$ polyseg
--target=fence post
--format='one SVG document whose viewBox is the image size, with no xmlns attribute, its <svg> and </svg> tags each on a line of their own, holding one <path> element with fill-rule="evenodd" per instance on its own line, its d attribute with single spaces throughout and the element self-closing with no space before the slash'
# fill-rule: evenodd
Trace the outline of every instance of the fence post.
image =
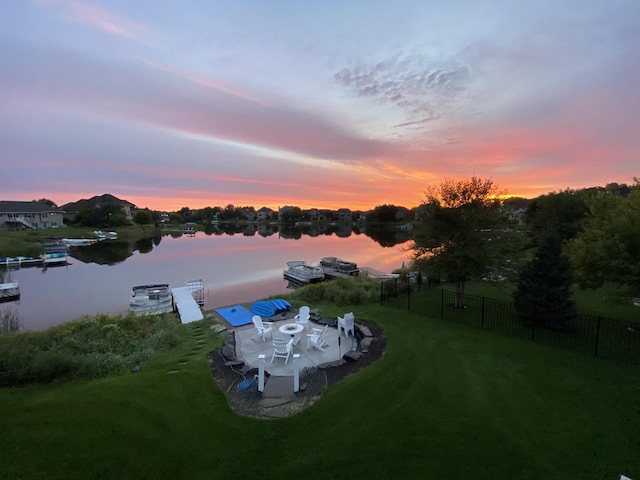
<svg viewBox="0 0 640 480">
<path fill-rule="evenodd" d="M 594 350 L 594 356 L 598 357 L 598 349 L 600 332 L 601 324 L 601 318 L 599 315 L 597 318 L 597 323 L 596 336 Z"/>
<path fill-rule="evenodd" d="M 410 312 L 410 301 L 411 291 L 411 287 L 410 283 L 407 283 L 407 308 Z"/>
<path fill-rule="evenodd" d="M 481 328 L 484 328 L 485 307 L 485 298 L 483 295 L 482 299 L 481 316 Z"/>
<path fill-rule="evenodd" d="M 442 289 L 441 292 L 441 319 L 444 315 L 444 289 Z"/>
<path fill-rule="evenodd" d="M 383 293 L 384 291 L 384 281 L 381 281 L 380 284 L 380 304 L 383 305 L 384 305 Z"/>
</svg>

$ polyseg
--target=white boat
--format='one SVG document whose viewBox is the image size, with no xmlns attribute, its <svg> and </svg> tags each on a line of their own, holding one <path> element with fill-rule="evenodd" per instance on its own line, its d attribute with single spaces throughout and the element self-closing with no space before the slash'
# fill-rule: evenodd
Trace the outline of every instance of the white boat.
<svg viewBox="0 0 640 480">
<path fill-rule="evenodd" d="M 138 315 L 153 315 L 174 311 L 173 298 L 169 284 L 152 284 L 150 285 L 141 285 L 133 287 L 129 307 L 129 311 Z"/>
<path fill-rule="evenodd" d="M 303 261 L 291 261 L 287 263 L 287 267 L 284 271 L 284 277 L 289 280 L 300 284 L 304 284 L 322 282 L 325 278 L 325 274 L 322 267 L 309 265 Z"/>
<path fill-rule="evenodd" d="M 60 241 L 64 244 L 70 246 L 81 246 L 90 245 L 97 242 L 97 239 L 86 239 L 82 238 L 78 239 L 70 238 L 64 238 Z"/>
<path fill-rule="evenodd" d="M 115 232 L 109 231 L 111 232 L 97 231 L 93 231 L 94 235 L 100 240 L 111 239 L 116 239 L 118 234 Z"/>
</svg>

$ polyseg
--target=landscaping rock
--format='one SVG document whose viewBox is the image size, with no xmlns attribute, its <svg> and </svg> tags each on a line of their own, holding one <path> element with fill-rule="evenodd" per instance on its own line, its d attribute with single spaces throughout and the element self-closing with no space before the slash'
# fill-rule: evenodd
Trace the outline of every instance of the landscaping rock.
<svg viewBox="0 0 640 480">
<path fill-rule="evenodd" d="M 363 355 L 362 351 L 358 351 L 352 350 L 343 355 L 343 359 L 350 362 L 354 362 L 360 359 Z"/>
<path fill-rule="evenodd" d="M 360 345 L 360 350 L 364 353 L 368 352 L 371 345 L 374 341 L 375 339 L 372 337 L 366 337 L 361 340 Z"/>
<path fill-rule="evenodd" d="M 358 329 L 362 334 L 365 337 L 371 337 L 373 336 L 369 328 L 368 327 L 363 325 L 358 324 L 356 325 Z"/>
<path fill-rule="evenodd" d="M 226 344 L 228 345 L 224 345 L 221 349 L 221 353 L 226 360 L 229 361 L 233 361 L 237 359 L 235 351 L 235 349 L 233 346 Z"/>
<path fill-rule="evenodd" d="M 336 360 L 336 361 L 321 363 L 323 364 L 318 365 L 318 369 L 323 370 L 330 368 L 337 367 L 342 365 L 346 362 L 345 361 L 341 359 L 342 360 Z"/>
</svg>

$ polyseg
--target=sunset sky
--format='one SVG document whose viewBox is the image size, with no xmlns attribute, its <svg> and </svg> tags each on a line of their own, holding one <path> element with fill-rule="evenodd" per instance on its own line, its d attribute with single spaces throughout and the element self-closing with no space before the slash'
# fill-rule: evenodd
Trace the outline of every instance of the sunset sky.
<svg viewBox="0 0 640 480">
<path fill-rule="evenodd" d="M 402 0 L 312 1 L 4 0 L 0 5 L 0 200 L 51 199 L 59 205 L 108 192 L 142 207 L 173 211 L 185 206 L 285 206 L 368 209 L 384 203 L 415 207 L 424 199 L 424 191 L 444 178 L 491 177 L 507 194 L 529 197 L 564 189 L 632 182 L 640 173 L 640 1 L 634 0 Z"/>
</svg>

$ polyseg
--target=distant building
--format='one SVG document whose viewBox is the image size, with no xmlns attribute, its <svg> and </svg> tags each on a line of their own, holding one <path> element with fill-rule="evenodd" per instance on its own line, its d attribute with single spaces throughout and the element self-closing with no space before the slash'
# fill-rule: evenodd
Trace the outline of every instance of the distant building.
<svg viewBox="0 0 640 480">
<path fill-rule="evenodd" d="M 276 213 L 273 209 L 266 207 L 261 207 L 257 212 L 257 220 L 261 221 L 262 220 L 268 220 L 272 219 L 274 214 Z"/>
<path fill-rule="evenodd" d="M 137 207 L 133 204 L 125 200 L 122 200 L 110 194 L 104 194 L 100 196 L 95 196 L 89 199 L 82 199 L 76 202 L 68 203 L 60 207 L 65 213 L 65 218 L 73 221 L 82 208 L 88 205 L 95 206 L 100 206 L 108 204 L 115 204 L 121 206 L 128 222 L 132 222 Z"/>
<path fill-rule="evenodd" d="M 36 229 L 55 228 L 63 226 L 63 209 L 56 207 L 52 207 L 43 203 L 33 201 L 29 202 L 19 201 L 0 201 L 0 230 L 10 231 Z"/>
<path fill-rule="evenodd" d="M 350 209 L 346 208 L 340 208 L 335 212 L 336 214 L 336 220 L 342 222 L 351 222 L 352 220 L 352 213 Z"/>
<path fill-rule="evenodd" d="M 257 218 L 257 213 L 253 207 L 245 207 L 241 209 L 241 214 L 245 220 L 251 221 L 255 221 Z"/>
</svg>

